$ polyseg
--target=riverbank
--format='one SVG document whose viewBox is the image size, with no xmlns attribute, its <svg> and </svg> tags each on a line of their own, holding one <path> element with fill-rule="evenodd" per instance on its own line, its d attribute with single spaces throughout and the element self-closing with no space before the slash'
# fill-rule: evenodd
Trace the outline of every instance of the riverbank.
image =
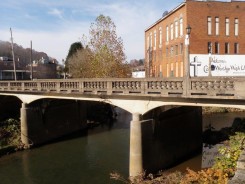
<svg viewBox="0 0 245 184">
<path fill-rule="evenodd" d="M 202 107 L 202 114 L 207 114 L 222 113 L 228 113 L 241 112 L 245 112 L 245 109 L 232 108 L 222 107 Z"/>
<path fill-rule="evenodd" d="M 220 156 L 217 157 L 213 166 L 213 167 L 207 169 L 203 169 L 199 171 L 194 171 L 187 168 L 185 173 L 177 171 L 171 173 L 167 172 L 163 172 L 161 171 L 155 175 L 151 174 L 145 176 L 145 172 L 137 176 L 132 178 L 126 179 L 119 174 L 114 172 L 110 174 L 110 178 L 114 180 L 121 181 L 122 183 L 133 184 L 186 184 L 195 183 L 199 184 L 208 183 L 218 183 L 227 184 L 229 180 L 231 180 L 234 176 L 236 171 L 238 159 L 242 152 L 245 148 L 245 132 L 238 132 L 228 138 L 231 140 L 227 140 L 224 144 L 225 146 L 221 147 L 219 151 Z M 242 183 L 245 181 L 239 181 Z"/>
<path fill-rule="evenodd" d="M 146 177 L 144 173 L 136 177 L 128 179 L 123 178 L 120 174 L 116 173 L 111 173 L 111 179 L 117 180 L 123 183 L 134 184 L 153 184 L 168 183 L 175 184 L 204 183 L 219 183 L 226 184 L 234 176 L 237 169 L 239 169 L 239 163 L 238 159 L 242 152 L 245 148 L 245 118 L 237 118 L 233 122 L 230 128 L 226 127 L 219 130 L 214 130 L 212 126 L 208 126 L 210 127 L 204 131 L 203 137 L 205 145 L 212 147 L 216 144 L 224 144 L 219 150 L 218 156 L 215 159 L 214 164 L 211 168 L 194 171 L 186 168 L 186 172 L 182 172 L 178 171 L 172 172 L 161 171 L 155 175 L 151 174 Z M 237 166 L 238 162 L 238 168 Z"/>
<path fill-rule="evenodd" d="M 23 146 L 21 142 L 20 126 L 20 122 L 18 120 L 12 119 L 11 118 L 4 121 L 0 122 L 0 157 L 16 151 L 19 150 L 23 149 Z"/>
</svg>

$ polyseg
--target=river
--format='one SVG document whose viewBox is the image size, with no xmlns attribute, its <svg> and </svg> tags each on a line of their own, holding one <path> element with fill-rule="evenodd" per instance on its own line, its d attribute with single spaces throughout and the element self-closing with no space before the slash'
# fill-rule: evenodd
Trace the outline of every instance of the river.
<svg viewBox="0 0 245 184">
<path fill-rule="evenodd" d="M 29 150 L 22 151 L 6 156 L 0 157 L 0 184 L 69 184 L 100 184 L 121 183 L 110 179 L 109 172 L 116 171 L 127 177 L 129 168 L 129 123 L 131 118 L 129 114 L 122 110 L 119 115 L 118 120 L 114 123 L 113 127 L 104 126 L 100 126 L 83 133 L 74 138 L 53 143 Z M 221 128 L 222 121 L 226 126 L 230 126 L 233 121 L 234 117 L 240 117 L 244 114 L 238 113 L 230 113 L 228 114 L 222 114 L 208 115 L 203 117 L 204 123 L 204 127 L 210 123 L 216 128 Z M 176 167 L 172 168 L 172 170 L 183 170 L 187 167 L 196 170 L 200 169 L 201 159 L 200 155 Z"/>
</svg>

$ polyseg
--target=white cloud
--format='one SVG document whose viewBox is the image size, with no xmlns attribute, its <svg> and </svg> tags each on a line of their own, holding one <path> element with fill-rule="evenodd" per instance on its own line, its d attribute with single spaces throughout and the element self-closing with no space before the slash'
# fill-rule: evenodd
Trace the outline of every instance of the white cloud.
<svg viewBox="0 0 245 184">
<path fill-rule="evenodd" d="M 53 15 L 61 19 L 63 19 L 63 12 L 62 11 L 57 9 L 58 8 L 54 8 L 48 12 L 48 14 Z"/>
</svg>

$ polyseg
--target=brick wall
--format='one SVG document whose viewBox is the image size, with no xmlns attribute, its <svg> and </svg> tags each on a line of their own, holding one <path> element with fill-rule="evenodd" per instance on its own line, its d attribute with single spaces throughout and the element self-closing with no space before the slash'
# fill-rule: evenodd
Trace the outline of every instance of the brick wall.
<svg viewBox="0 0 245 184">
<path fill-rule="evenodd" d="M 245 2 L 205 2 L 187 1 L 187 11 L 188 23 L 192 26 L 192 31 L 190 41 L 190 53 L 199 54 L 208 54 L 207 47 L 207 43 L 212 41 L 212 53 L 214 53 L 214 45 L 216 41 L 220 46 L 220 50 L 219 54 L 225 54 L 225 42 L 229 43 L 230 47 L 230 54 L 234 54 L 234 43 L 239 43 L 239 54 L 245 54 Z M 229 17 L 229 27 L 230 31 L 229 36 L 225 36 L 225 19 Z M 207 31 L 208 27 L 207 22 L 207 18 L 209 15 L 211 18 L 212 34 L 208 35 Z M 215 35 L 215 19 L 217 16 L 219 19 L 219 35 Z M 238 36 L 235 36 L 235 18 L 238 18 L 239 33 Z"/>
<path fill-rule="evenodd" d="M 225 43 L 229 43 L 229 54 L 234 54 L 234 44 L 238 42 L 239 54 L 245 54 L 245 2 L 219 2 L 210 1 L 206 2 L 190 0 L 181 4 L 167 15 L 159 20 L 145 31 L 145 53 L 147 76 L 154 77 L 183 77 L 184 73 L 184 68 L 186 59 L 185 52 L 186 47 L 184 42 L 186 33 L 186 28 L 189 23 L 192 29 L 190 37 L 190 54 L 208 54 L 208 42 L 212 42 L 212 54 L 215 50 L 215 43 L 218 43 L 219 47 L 219 54 L 225 54 Z M 225 36 L 225 19 L 229 18 L 229 36 Z M 215 17 L 219 18 L 219 34 L 215 35 Z M 208 17 L 211 17 L 212 34 L 208 36 Z M 235 36 L 235 18 L 237 18 L 239 23 L 238 22 L 239 31 L 238 36 Z M 183 21 L 183 36 L 180 35 L 180 17 Z M 178 21 L 178 38 L 175 37 L 175 21 Z M 167 25 L 169 30 L 169 41 L 166 40 L 166 29 Z M 173 39 L 171 39 L 171 24 L 173 24 Z M 162 43 L 160 46 L 160 28 L 162 31 Z M 155 42 L 154 35 L 156 32 L 156 45 Z M 152 39 L 152 46 L 149 50 L 150 45 L 151 47 L 150 40 Z M 151 53 L 151 57 L 149 59 L 149 53 Z M 181 53 L 181 47 L 183 48 Z"/>
</svg>

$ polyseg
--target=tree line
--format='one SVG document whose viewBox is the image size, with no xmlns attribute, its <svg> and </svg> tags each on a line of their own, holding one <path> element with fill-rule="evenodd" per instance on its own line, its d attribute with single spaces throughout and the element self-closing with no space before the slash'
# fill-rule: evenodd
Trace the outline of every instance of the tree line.
<svg viewBox="0 0 245 184">
<path fill-rule="evenodd" d="M 15 43 L 14 44 L 14 48 L 15 60 L 20 62 L 23 66 L 30 64 L 31 50 L 30 48 L 23 48 L 22 46 Z M 8 58 L 12 59 L 11 47 L 11 43 L 6 41 L 0 41 L 0 56 L 8 57 Z M 50 57 L 44 52 L 40 52 L 33 50 L 32 51 L 32 61 L 37 61 L 43 58 L 46 60 L 55 60 L 55 61 L 57 60 Z"/>
</svg>

